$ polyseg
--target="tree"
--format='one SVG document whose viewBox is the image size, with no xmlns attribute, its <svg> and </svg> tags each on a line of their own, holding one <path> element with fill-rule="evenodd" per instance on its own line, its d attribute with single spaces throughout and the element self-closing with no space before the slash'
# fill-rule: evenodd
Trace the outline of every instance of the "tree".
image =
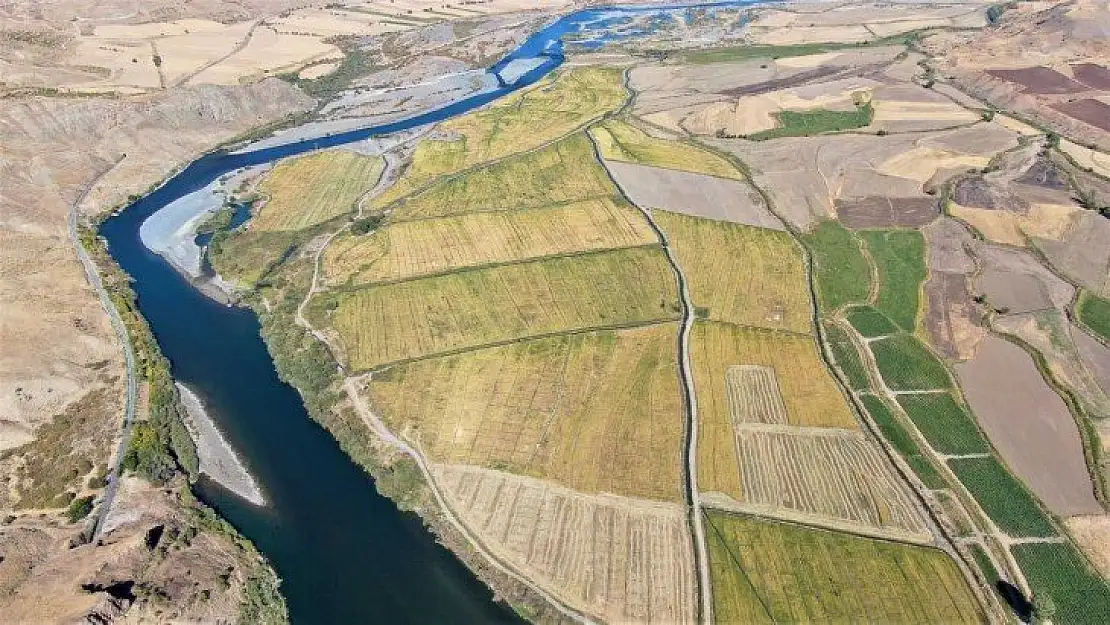
<svg viewBox="0 0 1110 625">
<path fill-rule="evenodd" d="M 1056 606 L 1050 595 L 1045 592 L 1039 590 L 1034 592 L 1032 597 L 1033 613 L 1036 621 L 1041 623 L 1050 621 L 1055 615 L 1057 610 Z"/>
</svg>

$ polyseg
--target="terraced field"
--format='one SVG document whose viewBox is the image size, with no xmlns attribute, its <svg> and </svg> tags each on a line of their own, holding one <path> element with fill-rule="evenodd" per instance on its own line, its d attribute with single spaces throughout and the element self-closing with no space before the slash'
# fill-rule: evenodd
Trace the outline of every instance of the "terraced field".
<svg viewBox="0 0 1110 625">
<path fill-rule="evenodd" d="M 674 276 L 659 248 L 636 248 L 473 270 L 331 294 L 314 298 L 311 312 L 316 327 L 332 327 L 349 367 L 363 371 L 391 363 L 550 333 L 587 328 L 614 327 L 677 319 L 680 311 Z"/>
<path fill-rule="evenodd" d="M 439 465 L 434 468 L 435 477 L 454 510 L 490 550 L 569 605 L 612 622 L 691 623 L 695 621 L 696 590 L 690 539 L 683 507 L 607 495 L 587 496 L 547 482 L 474 467 Z"/>
<path fill-rule="evenodd" d="M 741 179 L 742 175 L 728 160 L 711 152 L 680 141 L 662 139 L 651 136 L 641 129 L 625 121 L 613 119 L 592 127 L 589 132 L 596 142 L 603 158 L 611 160 L 692 172 L 727 178 Z"/>
<path fill-rule="evenodd" d="M 553 207 L 506 212 L 472 213 L 433 219 L 398 222 L 364 236 L 347 235 L 337 239 L 328 247 L 323 259 L 324 274 L 331 284 L 356 285 L 395 281 L 469 267 L 583 252 L 655 244 L 659 240 L 642 215 L 626 203 L 607 198 L 597 198 Z"/>
<path fill-rule="evenodd" d="M 251 221 L 250 229 L 261 232 L 290 231 L 303 229 L 355 210 L 358 198 L 376 185 L 384 167 L 383 158 L 362 155 L 346 149 L 333 149 L 281 162 L 258 186 L 259 192 L 266 198 L 261 208 Z"/>
<path fill-rule="evenodd" d="M 727 222 L 704 219 L 662 211 L 654 211 L 654 218 L 666 235 L 672 246 L 689 284 L 692 298 L 700 318 L 805 333 L 811 332 L 811 309 L 801 251 L 786 233 Z"/>
<path fill-rule="evenodd" d="M 833 623 L 981 623 L 984 619 L 975 597 L 954 562 L 942 551 L 742 516 L 709 511 L 707 535 L 712 575 L 714 617 L 720 623 L 828 622 Z"/>
<path fill-rule="evenodd" d="M 610 493 L 677 502 L 681 501 L 682 447 L 684 420 L 677 365 L 677 323 L 668 323 L 649 327 L 544 338 L 396 366 L 374 375 L 368 389 L 371 402 L 393 431 L 406 433 L 433 461 L 481 466 L 552 480 L 585 493 Z"/>
</svg>

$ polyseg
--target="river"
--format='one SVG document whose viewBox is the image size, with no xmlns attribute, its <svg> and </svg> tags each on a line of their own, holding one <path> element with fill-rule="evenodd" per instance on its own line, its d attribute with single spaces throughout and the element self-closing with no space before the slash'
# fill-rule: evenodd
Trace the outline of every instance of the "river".
<svg viewBox="0 0 1110 625">
<path fill-rule="evenodd" d="M 174 379 L 194 390 L 260 486 L 268 505 L 256 507 L 202 477 L 196 487 L 197 495 L 248 537 L 269 560 L 283 581 L 281 588 L 294 623 L 515 623 L 521 620 L 432 536 L 415 515 L 400 512 L 392 502 L 377 493 L 370 478 L 343 453 L 334 439 L 309 418 L 296 391 L 280 380 L 260 335 L 260 325 L 252 310 L 225 306 L 205 296 L 159 256 L 142 246 L 138 230 L 145 219 L 166 205 L 238 168 L 412 128 L 460 115 L 538 81 L 563 62 L 562 39 L 570 33 L 587 48 L 643 33 L 625 28 L 631 15 L 685 10 L 675 6 L 582 10 L 563 17 L 536 33 L 489 70 L 495 74 L 512 63 L 528 69 L 513 82 L 406 120 L 252 151 L 212 153 L 196 161 L 101 226 L 112 256 L 133 279 L 139 305 L 171 367 Z"/>
</svg>

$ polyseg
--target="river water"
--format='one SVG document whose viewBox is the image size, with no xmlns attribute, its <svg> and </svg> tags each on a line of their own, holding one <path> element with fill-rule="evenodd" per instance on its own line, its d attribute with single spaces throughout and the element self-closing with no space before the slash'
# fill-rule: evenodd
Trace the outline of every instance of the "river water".
<svg viewBox="0 0 1110 625">
<path fill-rule="evenodd" d="M 684 19 L 683 6 L 583 10 L 563 17 L 535 34 L 489 70 L 495 74 L 514 61 L 534 61 L 523 75 L 491 92 L 478 94 L 403 121 L 252 151 L 214 153 L 201 158 L 100 227 L 113 257 L 133 279 L 138 303 L 172 369 L 175 379 L 193 389 L 259 484 L 269 505 L 257 508 L 202 477 L 196 493 L 254 543 L 278 571 L 293 623 L 513 623 L 521 621 L 506 604 L 493 601 L 492 593 L 424 528 L 417 516 L 400 512 L 391 502 L 377 493 L 370 478 L 343 453 L 333 438 L 309 418 L 295 389 L 280 381 L 260 335 L 260 324 L 251 310 L 224 306 L 200 293 L 168 263 L 142 245 L 138 230 L 145 219 L 162 207 L 236 169 L 419 126 L 460 115 L 538 81 L 563 62 L 563 39 L 569 35 L 582 47 L 600 47 L 607 42 L 644 34 L 627 27 L 632 15 L 652 14 Z M 748 1 L 711 6 L 740 6 Z"/>
</svg>

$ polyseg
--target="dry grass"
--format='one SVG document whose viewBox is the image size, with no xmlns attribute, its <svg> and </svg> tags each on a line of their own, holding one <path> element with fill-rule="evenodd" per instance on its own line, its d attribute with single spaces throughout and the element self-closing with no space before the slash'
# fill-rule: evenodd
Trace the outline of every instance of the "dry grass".
<svg viewBox="0 0 1110 625">
<path fill-rule="evenodd" d="M 801 250 L 793 242 L 787 233 L 726 222 L 708 220 L 655 210 L 655 218 L 673 246 L 679 263 L 689 283 L 692 298 L 700 317 L 720 321 L 807 333 L 811 331 L 811 308 Z"/>
<path fill-rule="evenodd" d="M 418 189 L 440 176 L 513 154 L 536 148 L 570 133 L 602 115 L 619 107 L 626 98 L 619 69 L 592 66 L 564 70 L 530 88 L 507 97 L 486 108 L 441 124 L 439 129 L 449 135 L 460 135 L 457 139 L 425 141 L 419 145 L 407 174 L 396 185 L 378 198 L 374 206 L 384 206 Z"/>
<path fill-rule="evenodd" d="M 684 420 L 676 357 L 678 328 L 675 322 L 648 327 L 557 336 L 400 365 L 374 375 L 369 386 L 369 396 L 390 428 L 416 441 L 432 461 L 474 465 L 552 480 L 584 493 L 608 493 L 677 502 L 682 500 L 681 469 Z"/>
<path fill-rule="evenodd" d="M 358 371 L 389 363 L 544 334 L 586 328 L 610 327 L 674 319 L 679 315 L 675 279 L 659 248 L 634 248 L 625 250 L 495 267 L 366 288 L 314 301 L 314 316 L 332 315 L 332 320 L 316 321 L 318 327 L 333 325 L 350 366 Z"/>
<path fill-rule="evenodd" d="M 595 156 L 588 138 L 583 133 L 577 133 L 536 151 L 520 154 L 462 175 L 444 180 L 407 199 L 396 207 L 392 215 L 392 220 L 416 219 L 483 211 L 498 211 L 539 207 L 600 197 L 615 197 L 618 192 Z"/>
<path fill-rule="evenodd" d="M 682 507 L 609 496 L 588 496 L 545 482 L 472 467 L 442 466 L 435 468 L 436 477 L 462 519 L 490 549 L 571 606 L 615 624 L 627 622 L 677 624 L 695 622 L 695 586 L 691 543 Z"/>
<path fill-rule="evenodd" d="M 713 153 L 682 142 L 655 138 L 635 126 L 621 120 L 608 120 L 590 129 L 591 136 L 595 139 L 602 155 L 605 159 L 700 173 L 721 177 L 739 179 L 742 175 L 727 160 Z"/>
<path fill-rule="evenodd" d="M 361 284 L 400 280 L 417 276 L 447 272 L 462 267 L 484 265 L 603 249 L 629 247 L 657 243 L 657 237 L 641 214 L 625 203 L 606 198 L 599 198 L 551 208 L 509 212 L 475 213 L 435 219 L 400 222 L 366 236 L 349 235 L 336 240 L 328 247 L 323 259 L 323 267 L 328 280 L 333 283 Z"/>
<path fill-rule="evenodd" d="M 982 623 L 985 618 L 958 567 L 943 551 L 866 538 L 737 515 L 709 513 L 708 542 L 712 575 L 714 615 L 719 623 L 782 623 L 805 622 L 850 623 L 860 622 L 921 624 L 942 623 Z"/>
<path fill-rule="evenodd" d="M 250 228 L 262 232 L 300 230 L 356 210 L 356 203 L 361 195 L 375 186 L 382 172 L 384 164 L 382 158 L 365 156 L 346 150 L 338 149 L 318 153 L 282 162 L 260 183 L 259 190 L 269 198 L 252 221 Z"/>
</svg>

